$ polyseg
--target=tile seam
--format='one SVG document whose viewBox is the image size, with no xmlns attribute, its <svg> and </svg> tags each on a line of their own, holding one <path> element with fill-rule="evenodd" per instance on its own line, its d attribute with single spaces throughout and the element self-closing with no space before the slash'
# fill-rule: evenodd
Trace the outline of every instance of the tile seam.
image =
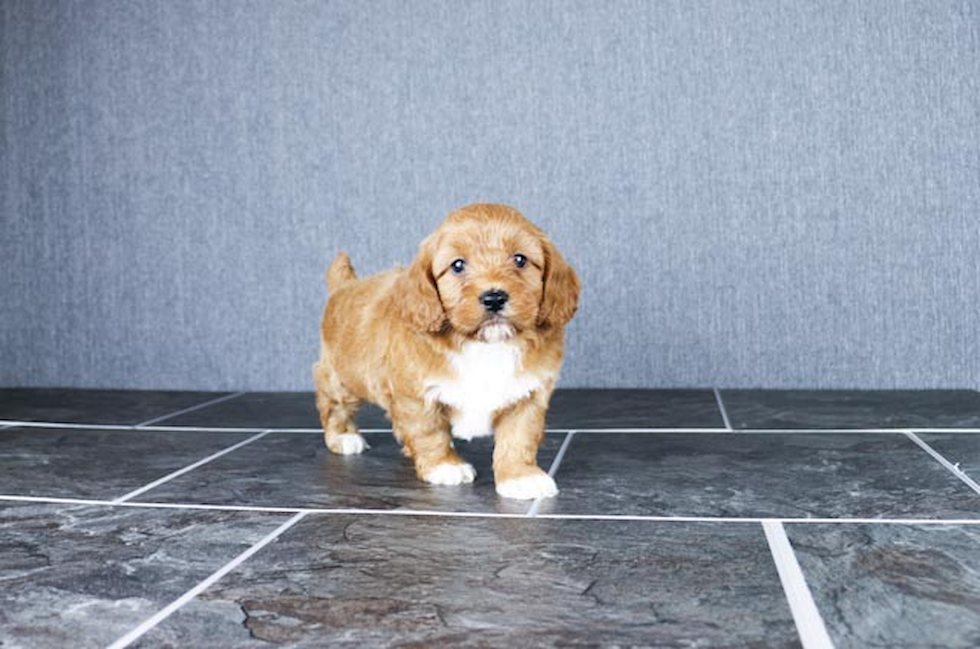
<svg viewBox="0 0 980 649">
<path fill-rule="evenodd" d="M 575 434 L 575 431 L 569 431 L 564 438 L 561 446 L 558 451 L 549 468 L 548 475 L 554 480 L 561 462 Z M 532 518 L 536 517 L 544 498 L 537 498 L 530 506 L 526 515 Z"/>
<path fill-rule="evenodd" d="M 233 505 L 220 505 L 200 503 L 169 503 L 138 501 L 114 502 L 105 500 L 55 497 L 11 495 L 0 495 L 0 502 L 43 504 L 60 504 L 86 506 L 124 507 L 142 509 L 163 509 L 269 513 L 304 513 L 312 515 L 408 516 L 459 518 L 506 518 L 513 519 L 528 518 L 526 514 L 510 514 L 491 512 L 473 512 L 399 509 L 395 510 L 348 508 L 324 508 Z M 597 514 L 538 514 L 534 519 L 597 521 L 727 524 L 759 524 L 766 521 L 774 521 L 786 524 L 843 524 L 926 525 L 980 525 L 980 519 L 851 518 L 799 518 L 745 517 L 676 516 Z"/>
<path fill-rule="evenodd" d="M 730 420 L 719 389 L 717 387 L 713 388 L 716 401 L 724 423 L 725 429 L 732 431 L 734 430 Z"/>
<path fill-rule="evenodd" d="M 961 469 L 959 468 L 959 464 L 954 464 L 924 441 L 914 431 L 906 431 L 905 435 L 923 450 L 936 460 L 956 477 L 968 486 L 975 492 L 980 494 L 980 485 Z"/>
<path fill-rule="evenodd" d="M 573 432 L 577 434 L 655 434 L 659 433 L 712 434 L 722 433 L 755 434 L 816 434 L 820 433 L 837 434 L 859 433 L 872 434 L 904 434 L 909 431 L 909 427 L 883 428 L 784 428 L 738 429 L 693 427 L 627 428 L 604 427 L 600 428 L 550 428 L 545 431 L 550 434 L 559 434 Z M 322 428 L 305 428 L 190 426 L 107 424 L 9 420 L 0 419 L 0 427 L 41 428 L 51 429 L 74 428 L 81 430 L 107 430 L 161 432 L 201 432 L 242 433 L 268 431 L 275 434 L 322 434 Z M 914 428 L 917 433 L 980 434 L 980 428 Z M 360 432 L 370 434 L 392 433 L 391 428 L 362 428 Z"/>
<path fill-rule="evenodd" d="M 212 461 L 221 457 L 268 435 L 270 431 L 264 431 L 223 449 L 213 454 L 175 471 L 130 492 L 111 501 L 114 504 L 120 504 L 128 501 L 136 496 L 151 490 Z"/>
<path fill-rule="evenodd" d="M 833 645 L 823 621 L 791 544 L 787 536 L 782 521 L 762 521 L 763 530 L 800 638 L 804 649 L 833 649 Z"/>
<path fill-rule="evenodd" d="M 300 512 L 293 516 L 270 533 L 254 544 L 165 607 L 111 644 L 107 649 L 122 649 L 128 646 L 156 627 L 161 622 L 192 600 L 227 574 L 234 570 L 255 554 L 271 543 L 306 516 L 307 512 Z"/>
<path fill-rule="evenodd" d="M 135 430 L 150 432 L 221 432 L 244 433 L 252 432 L 254 433 L 266 431 L 274 432 L 278 429 L 273 428 L 251 427 L 189 426 L 150 425 L 141 427 Z"/>
<path fill-rule="evenodd" d="M 94 429 L 101 430 L 113 430 L 132 431 L 136 429 L 134 425 L 128 424 L 101 424 L 81 423 L 59 422 L 33 421 L 7 420 L 0 420 L 0 424 L 11 427 L 26 428 L 58 429 L 63 428 L 76 428 L 82 430 Z"/>
<path fill-rule="evenodd" d="M 144 421 L 133 426 L 137 429 L 146 426 L 184 414 L 196 411 L 201 409 L 237 398 L 247 393 L 244 392 L 237 392 L 212 399 L 199 404 Z"/>
</svg>

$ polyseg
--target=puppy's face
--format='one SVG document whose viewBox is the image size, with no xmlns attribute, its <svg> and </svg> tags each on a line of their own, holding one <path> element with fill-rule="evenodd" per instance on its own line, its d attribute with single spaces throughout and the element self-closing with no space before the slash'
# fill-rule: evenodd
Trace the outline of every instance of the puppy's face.
<svg viewBox="0 0 980 649">
<path fill-rule="evenodd" d="M 445 223 L 438 233 L 438 240 L 432 259 L 432 273 L 436 282 L 442 306 L 451 327 L 463 335 L 489 342 L 509 339 L 518 332 L 535 326 L 542 298 L 545 261 L 543 246 L 538 235 L 517 220 L 497 220 L 463 219 L 457 222 Z"/>
<path fill-rule="evenodd" d="M 420 328 L 441 332 L 448 327 L 466 337 L 487 342 L 504 341 L 527 330 L 564 324 L 574 315 L 580 286 L 577 277 L 542 231 L 528 221 L 517 211 L 503 205 L 472 205 L 451 214 L 435 232 L 422 243 L 419 254 L 408 273 L 410 289 L 408 299 L 403 299 L 402 312 L 418 321 L 421 314 L 428 325 Z"/>
</svg>

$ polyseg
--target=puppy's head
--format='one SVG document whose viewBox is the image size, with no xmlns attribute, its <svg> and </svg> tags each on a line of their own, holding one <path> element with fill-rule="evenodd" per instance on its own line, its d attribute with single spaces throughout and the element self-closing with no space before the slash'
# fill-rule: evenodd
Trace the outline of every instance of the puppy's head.
<svg viewBox="0 0 980 649">
<path fill-rule="evenodd" d="M 479 204 L 465 207 L 449 215 L 436 231 L 423 241 L 416 258 L 396 288 L 396 298 L 402 315 L 421 330 L 433 333 L 454 330 L 465 337 L 488 342 L 502 341 L 526 331 L 565 325 L 575 313 L 580 287 L 577 276 L 544 233 L 514 209 L 503 205 Z"/>
</svg>

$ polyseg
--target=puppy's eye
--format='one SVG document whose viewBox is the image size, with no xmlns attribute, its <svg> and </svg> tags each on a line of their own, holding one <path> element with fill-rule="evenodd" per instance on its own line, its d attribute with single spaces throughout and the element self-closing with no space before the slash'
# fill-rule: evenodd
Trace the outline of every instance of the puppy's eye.
<svg viewBox="0 0 980 649">
<path fill-rule="evenodd" d="M 514 255 L 514 262 L 517 268 L 524 268 L 528 261 L 526 257 L 519 253 Z"/>
<path fill-rule="evenodd" d="M 465 269 L 466 264 L 465 260 L 461 259 L 457 259 L 451 263 L 451 268 L 452 272 L 456 274 L 461 274 Z"/>
</svg>

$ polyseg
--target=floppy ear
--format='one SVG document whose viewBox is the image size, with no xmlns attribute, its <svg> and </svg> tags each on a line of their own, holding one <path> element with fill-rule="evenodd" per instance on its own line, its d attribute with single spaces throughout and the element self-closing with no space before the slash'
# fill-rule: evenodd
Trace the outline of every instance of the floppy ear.
<svg viewBox="0 0 980 649">
<path fill-rule="evenodd" d="M 446 323 L 446 317 L 432 271 L 432 261 L 435 242 L 431 236 L 423 240 L 416 257 L 408 268 L 403 270 L 394 287 L 394 302 L 400 317 L 418 330 L 430 333 L 437 333 L 443 330 Z"/>
<path fill-rule="evenodd" d="M 577 309 L 580 290 L 580 284 L 577 274 L 565 261 L 552 242 L 543 236 L 541 240 L 545 256 L 545 266 L 543 276 L 543 295 L 538 314 L 537 322 L 540 327 L 563 326 L 572 318 Z"/>
</svg>

